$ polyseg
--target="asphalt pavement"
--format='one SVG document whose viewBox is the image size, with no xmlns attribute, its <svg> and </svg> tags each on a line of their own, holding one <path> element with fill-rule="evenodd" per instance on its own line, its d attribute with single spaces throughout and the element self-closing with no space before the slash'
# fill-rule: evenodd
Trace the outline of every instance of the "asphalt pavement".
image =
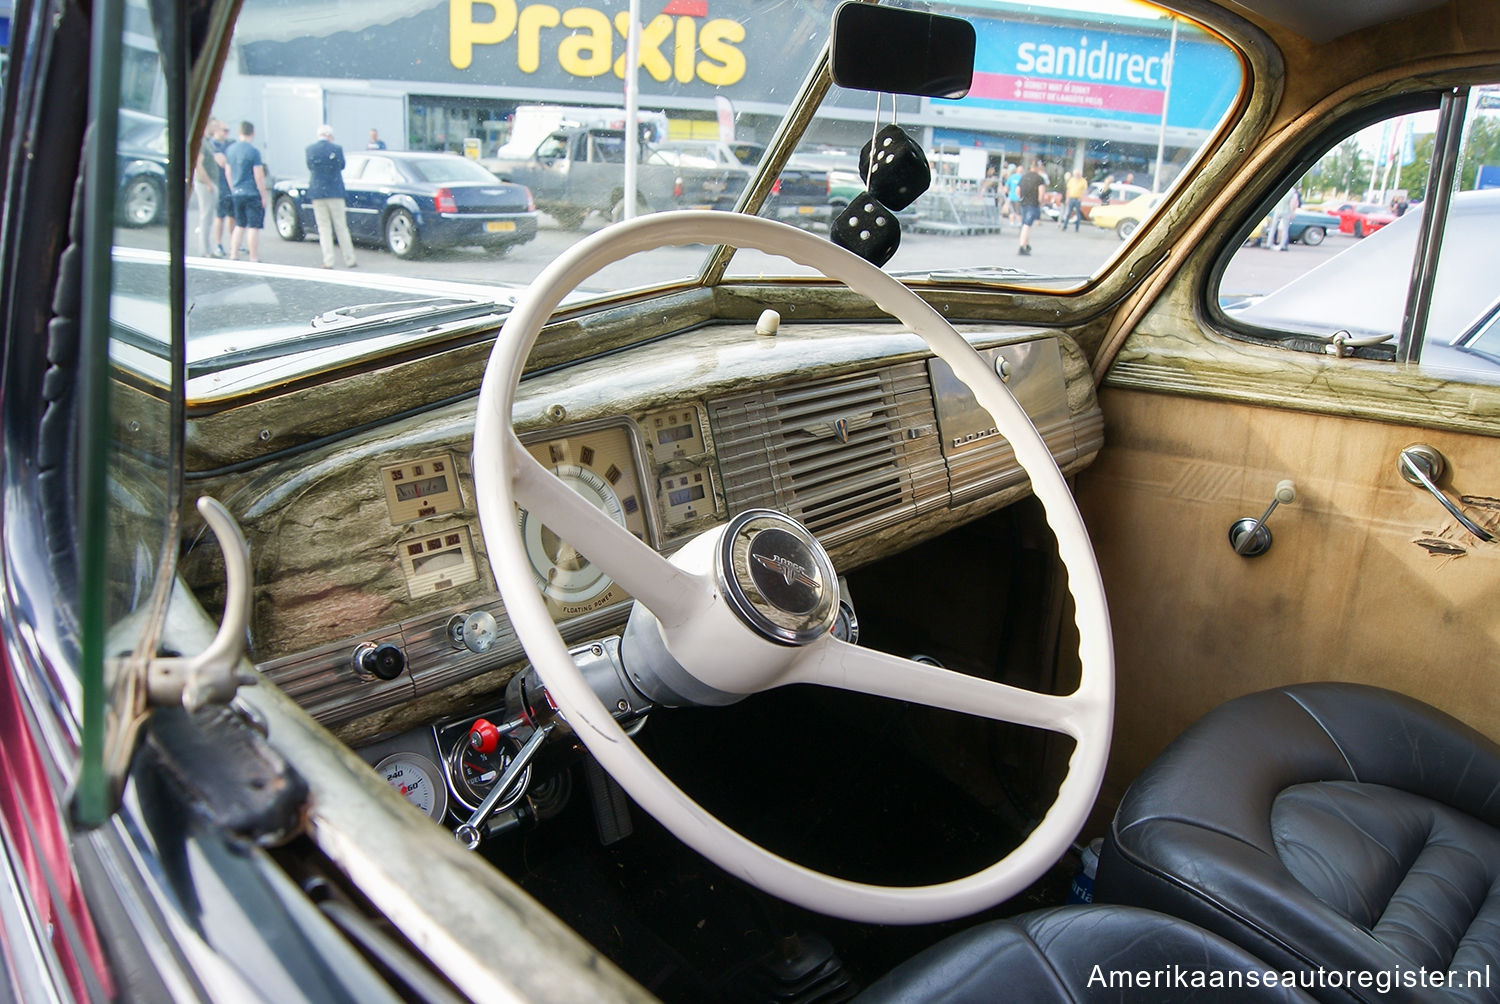
<svg viewBox="0 0 1500 1004">
<path fill-rule="evenodd" d="M 1061 230 L 1055 222 L 1044 220 L 1032 227 L 1030 256 L 1018 253 L 1018 227 L 1006 222 L 997 232 L 966 234 L 904 232 L 900 248 L 885 268 L 894 273 L 915 270 L 1008 266 L 1044 275 L 1090 275 L 1124 246 L 1113 232 L 1085 223 L 1077 230 Z M 375 273 L 500 285 L 510 288 L 524 287 L 556 256 L 587 234 L 604 226 L 597 216 L 579 230 L 562 230 L 543 214 L 536 239 L 500 255 L 474 248 L 432 250 L 412 259 L 400 259 L 382 247 L 357 246 L 359 268 Z M 1278 287 L 1349 246 L 1355 238 L 1332 233 L 1320 247 L 1293 245 L 1287 253 L 1253 246 L 1239 250 L 1226 271 L 1224 290 L 1235 292 L 1264 292 Z M 664 249 L 628 259 L 599 272 L 584 284 L 585 291 L 607 291 L 693 277 L 701 266 L 708 252 L 708 244 Z M 261 233 L 261 259 L 267 262 L 318 268 L 322 261 L 316 238 L 287 242 L 269 228 Z M 733 277 L 808 274 L 812 271 L 756 252 L 739 252 L 728 270 Z M 165 227 L 137 229 L 118 228 L 115 239 L 122 245 L 165 249 Z M 189 247 L 195 247 L 195 235 L 189 233 Z"/>
</svg>

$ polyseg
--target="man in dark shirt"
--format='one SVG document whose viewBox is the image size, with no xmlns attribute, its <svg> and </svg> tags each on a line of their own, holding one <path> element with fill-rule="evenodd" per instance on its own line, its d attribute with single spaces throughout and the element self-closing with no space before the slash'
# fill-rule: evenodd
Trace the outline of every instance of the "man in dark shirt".
<svg viewBox="0 0 1500 1004">
<path fill-rule="evenodd" d="M 1031 226 L 1040 218 L 1042 197 L 1046 190 L 1045 177 L 1042 163 L 1038 160 L 1033 162 L 1031 168 L 1022 178 L 1018 186 L 1018 191 L 1021 209 L 1021 224 L 1018 251 L 1020 255 L 1030 255 L 1032 250 L 1029 241 Z"/>
<path fill-rule="evenodd" d="M 259 149 L 254 144 L 254 125 L 245 120 L 240 126 L 238 141 L 230 145 L 224 154 L 226 172 L 229 177 L 234 209 L 235 225 L 230 238 L 229 257 L 236 258 L 240 241 L 244 239 L 250 261 L 258 261 L 259 236 L 264 224 L 265 206 L 268 201 L 265 184 L 265 169 Z"/>
<path fill-rule="evenodd" d="M 334 244 L 335 234 L 346 266 L 355 268 L 356 264 L 346 214 L 346 194 L 341 173 L 346 164 L 342 147 L 333 142 L 333 129 L 325 123 L 317 129 L 317 140 L 306 148 L 306 165 L 309 171 L 308 197 L 313 207 L 324 268 L 332 268 L 334 264 Z"/>
<path fill-rule="evenodd" d="M 369 132 L 369 139 L 367 145 L 367 149 L 372 150 L 385 150 L 387 147 L 386 143 L 380 138 L 376 128 L 371 128 Z"/>
</svg>

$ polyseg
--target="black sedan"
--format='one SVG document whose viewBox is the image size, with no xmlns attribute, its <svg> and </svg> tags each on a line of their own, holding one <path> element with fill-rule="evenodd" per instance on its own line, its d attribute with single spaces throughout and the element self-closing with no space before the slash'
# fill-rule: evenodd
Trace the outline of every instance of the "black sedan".
<svg viewBox="0 0 1500 1004">
<path fill-rule="evenodd" d="M 451 154 L 375 151 L 349 154 L 343 174 L 349 230 L 355 242 L 383 244 L 398 257 L 409 258 L 430 247 L 478 246 L 501 253 L 535 238 L 538 218 L 530 192 L 525 186 L 501 181 L 475 162 Z M 299 240 L 317 228 L 305 178 L 278 182 L 274 185 L 273 214 L 277 234 L 287 241 Z"/>
</svg>

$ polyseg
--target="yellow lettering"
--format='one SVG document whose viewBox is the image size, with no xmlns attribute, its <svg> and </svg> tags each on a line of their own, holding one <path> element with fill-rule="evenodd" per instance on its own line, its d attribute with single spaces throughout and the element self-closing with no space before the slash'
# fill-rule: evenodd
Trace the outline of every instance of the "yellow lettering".
<svg viewBox="0 0 1500 1004">
<path fill-rule="evenodd" d="M 603 12 L 581 7 L 568 9 L 562 16 L 562 24 L 569 29 L 584 29 L 587 33 L 569 35 L 559 43 L 557 60 L 566 73 L 579 77 L 595 77 L 610 72 L 613 34 L 609 19 Z"/>
<path fill-rule="evenodd" d="M 660 51 L 660 46 L 671 34 L 674 20 L 666 14 L 658 14 L 641 30 L 638 66 L 646 70 L 658 82 L 665 82 L 672 74 L 672 67 Z M 628 37 L 629 25 L 629 15 L 626 10 L 616 13 L 614 21 L 616 29 L 622 37 Z M 623 79 L 625 72 L 625 57 L 623 55 L 615 61 L 614 70 L 616 76 Z"/>
<path fill-rule="evenodd" d="M 676 24 L 674 54 L 675 79 L 680 83 L 691 83 L 694 77 L 694 60 L 696 53 L 696 21 L 686 16 L 677 18 Z"/>
<path fill-rule="evenodd" d="M 456 69 L 466 69 L 471 65 L 474 45 L 496 45 L 510 36 L 516 27 L 517 13 L 514 0 L 449 0 L 450 28 L 450 61 Z M 474 9 L 481 5 L 489 7 L 494 16 L 488 21 L 476 22 L 473 17 Z"/>
<path fill-rule="evenodd" d="M 706 83 L 716 86 L 728 86 L 736 83 L 742 79 L 746 70 L 746 62 L 743 54 L 734 44 L 744 42 L 746 35 L 743 26 L 731 20 L 719 18 L 705 22 L 699 34 L 699 46 L 706 59 L 698 62 L 697 69 L 698 77 Z"/>
<path fill-rule="evenodd" d="M 540 30 L 545 27 L 556 27 L 559 23 L 559 13 L 556 8 L 543 4 L 533 4 L 525 7 L 521 10 L 519 21 L 517 60 L 519 69 L 526 73 L 535 73 L 540 65 Z"/>
</svg>

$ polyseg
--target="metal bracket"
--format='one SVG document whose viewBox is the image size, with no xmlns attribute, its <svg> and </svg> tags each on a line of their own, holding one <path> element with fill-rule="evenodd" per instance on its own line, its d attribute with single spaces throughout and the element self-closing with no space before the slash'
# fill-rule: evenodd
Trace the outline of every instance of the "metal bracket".
<svg viewBox="0 0 1500 1004">
<path fill-rule="evenodd" d="M 252 600 L 252 579 L 248 542 L 230 512 L 217 500 L 204 495 L 198 499 L 197 508 L 218 539 L 225 561 L 226 599 L 222 621 L 212 643 L 195 657 L 153 657 L 146 666 L 147 689 L 151 703 L 159 705 L 182 704 L 190 713 L 210 703 L 229 703 L 240 685 L 253 685 L 256 681 L 255 673 L 241 671 Z"/>
</svg>

